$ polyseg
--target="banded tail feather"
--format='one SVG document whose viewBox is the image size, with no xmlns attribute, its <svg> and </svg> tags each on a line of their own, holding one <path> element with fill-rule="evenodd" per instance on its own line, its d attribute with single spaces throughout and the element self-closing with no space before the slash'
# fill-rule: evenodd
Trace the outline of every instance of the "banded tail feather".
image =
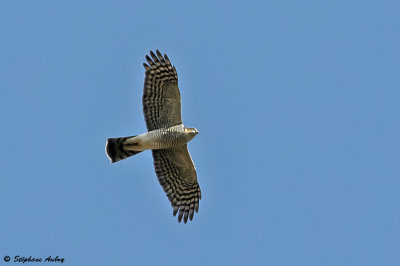
<svg viewBox="0 0 400 266">
<path fill-rule="evenodd" d="M 142 151 L 134 151 L 125 149 L 125 143 L 124 145 L 125 140 L 136 136 L 130 136 L 128 137 L 112 138 L 108 138 L 107 140 L 106 147 L 106 151 L 107 155 L 111 161 L 113 163 L 114 163 L 127 158 L 136 154 L 140 153 Z"/>
</svg>

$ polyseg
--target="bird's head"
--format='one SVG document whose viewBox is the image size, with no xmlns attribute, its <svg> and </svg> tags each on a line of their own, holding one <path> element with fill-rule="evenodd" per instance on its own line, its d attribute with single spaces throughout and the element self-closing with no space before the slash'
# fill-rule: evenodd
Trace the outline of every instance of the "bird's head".
<svg viewBox="0 0 400 266">
<path fill-rule="evenodd" d="M 185 128 L 185 131 L 190 134 L 196 135 L 200 132 L 195 128 Z"/>
<path fill-rule="evenodd" d="M 194 138 L 199 132 L 196 128 L 187 128 L 185 127 L 184 129 L 186 133 L 190 138 L 190 140 Z"/>
</svg>

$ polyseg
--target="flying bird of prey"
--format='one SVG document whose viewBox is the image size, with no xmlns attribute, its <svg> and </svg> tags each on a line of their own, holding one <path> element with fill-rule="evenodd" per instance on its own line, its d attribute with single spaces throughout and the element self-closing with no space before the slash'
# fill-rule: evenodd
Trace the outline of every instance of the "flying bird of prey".
<svg viewBox="0 0 400 266">
<path fill-rule="evenodd" d="M 182 122 L 181 111 L 181 100 L 176 69 L 171 63 L 166 54 L 162 55 L 157 49 L 156 54 L 152 51 L 146 57 L 148 64 L 144 63 L 145 73 L 144 90 L 142 99 L 144 115 L 148 132 L 135 136 L 115 138 L 107 138 L 106 152 L 112 163 L 122 160 L 146 150 L 152 150 L 155 171 L 158 179 L 172 205 L 174 217 L 179 212 L 177 221 L 186 223 L 188 219 L 193 220 L 194 212 L 198 212 L 201 193 L 194 164 L 188 151 L 187 144 L 199 133 L 197 129 L 185 127 Z"/>
</svg>

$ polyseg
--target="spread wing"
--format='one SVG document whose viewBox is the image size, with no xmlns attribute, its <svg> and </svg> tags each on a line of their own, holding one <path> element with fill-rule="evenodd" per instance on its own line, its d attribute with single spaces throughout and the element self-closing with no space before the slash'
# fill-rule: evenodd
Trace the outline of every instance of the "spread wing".
<svg viewBox="0 0 400 266">
<path fill-rule="evenodd" d="M 172 66 L 166 54 L 164 56 L 156 49 L 157 56 L 150 50 L 151 59 L 147 54 L 146 59 L 149 65 L 143 63 L 146 70 L 145 74 L 144 91 L 142 100 L 145 119 L 148 131 L 160 128 L 166 128 L 177 125 L 182 124 L 181 113 L 181 100 L 178 85 L 178 78 L 175 67 Z"/>
<path fill-rule="evenodd" d="M 174 217 L 179 211 L 178 217 L 178 221 L 182 222 L 182 216 L 185 224 L 188 219 L 193 220 L 194 212 L 198 212 L 199 206 L 199 201 L 201 198 L 201 192 L 198 184 L 196 171 L 192 160 L 187 148 L 187 145 L 183 145 L 178 147 L 170 149 L 152 150 L 156 174 L 160 183 L 167 195 L 173 208 L 173 213 Z"/>
</svg>

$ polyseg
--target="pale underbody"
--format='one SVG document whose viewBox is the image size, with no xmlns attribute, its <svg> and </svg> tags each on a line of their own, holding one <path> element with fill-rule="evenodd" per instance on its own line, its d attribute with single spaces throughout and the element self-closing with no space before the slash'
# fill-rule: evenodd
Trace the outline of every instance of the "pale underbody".
<svg viewBox="0 0 400 266">
<path fill-rule="evenodd" d="M 182 124 L 163 129 L 157 129 L 129 138 L 124 141 L 124 146 L 126 150 L 136 151 L 140 151 L 158 149 L 167 149 L 175 147 L 186 144 L 195 137 L 198 133 L 197 129 L 191 128 L 187 128 Z"/>
</svg>

